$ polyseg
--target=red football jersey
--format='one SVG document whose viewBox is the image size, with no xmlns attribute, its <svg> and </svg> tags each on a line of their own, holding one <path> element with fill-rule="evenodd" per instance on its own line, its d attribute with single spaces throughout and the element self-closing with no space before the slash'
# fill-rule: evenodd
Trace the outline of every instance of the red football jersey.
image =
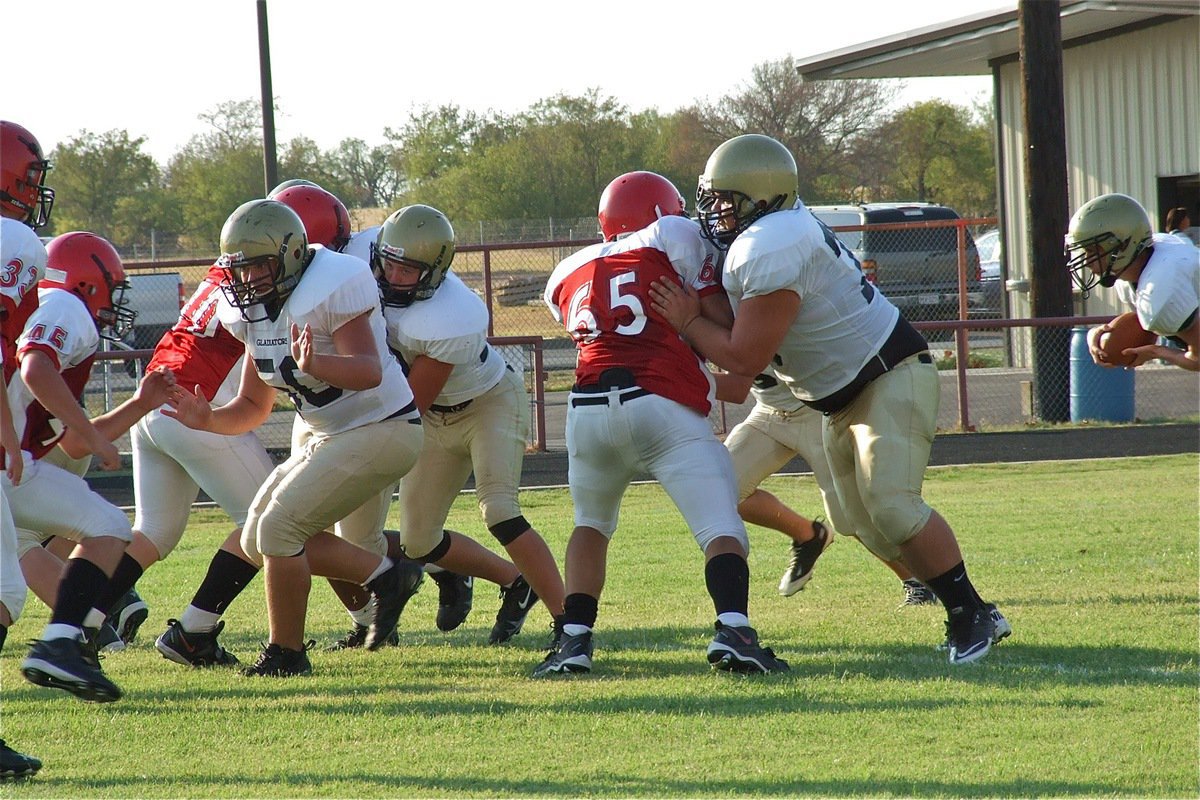
<svg viewBox="0 0 1200 800">
<path fill-rule="evenodd" d="M 707 416 L 715 394 L 713 379 L 695 352 L 685 343 L 665 319 L 652 310 L 648 286 L 655 280 L 685 281 L 704 294 L 721 291 L 715 267 L 715 254 L 700 235 L 698 225 L 683 217 L 664 217 L 645 229 L 618 240 L 590 246 L 561 262 L 550 278 L 544 299 L 575 340 L 578 350 L 576 381 L 579 385 L 597 384 L 603 370 L 618 367 L 632 371 L 638 386 L 688 406 Z"/>
<path fill-rule="evenodd" d="M 147 369 L 166 366 L 174 372 L 178 385 L 192 389 L 197 385 L 206 398 L 211 401 L 235 364 L 245 351 L 245 346 L 222 326 L 217 318 L 217 306 L 221 295 L 220 284 L 225 278 L 225 272 L 214 265 L 182 308 L 179 319 L 173 328 L 166 332 L 157 344 Z"/>
</svg>

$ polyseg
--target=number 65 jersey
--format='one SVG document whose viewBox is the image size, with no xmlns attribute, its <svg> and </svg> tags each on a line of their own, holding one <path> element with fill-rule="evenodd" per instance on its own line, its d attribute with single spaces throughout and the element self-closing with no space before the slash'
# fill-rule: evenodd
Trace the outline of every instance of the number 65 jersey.
<svg viewBox="0 0 1200 800">
<path fill-rule="evenodd" d="M 576 383 L 583 386 L 599 383 L 600 374 L 608 368 L 624 368 L 633 372 L 638 386 L 692 408 L 703 416 L 709 414 L 715 390 L 713 379 L 695 352 L 684 342 L 667 321 L 651 309 L 649 286 L 655 279 L 681 281 L 705 295 L 721 291 L 716 250 L 701 236 L 699 224 L 683 216 L 667 216 L 636 232 L 616 240 L 592 245 L 561 261 L 550 276 L 543 298 L 555 319 L 564 324 L 578 347 Z"/>
<path fill-rule="evenodd" d="M 385 325 L 380 305 L 377 285 L 368 265 L 357 258 L 318 247 L 294 291 L 287 297 L 276 319 L 246 323 L 240 312 L 223 297 L 218 314 L 223 325 L 246 346 L 246 352 L 261 379 L 270 386 L 288 393 L 301 417 L 315 431 L 325 435 L 333 435 L 388 418 L 413 402 L 413 395 L 400 366 L 387 350 Z M 371 313 L 370 323 L 382 367 L 382 381 L 378 386 L 364 390 L 348 390 L 325 383 L 301 371 L 292 356 L 290 327 L 293 322 L 302 330 L 306 324 L 311 327 L 315 353 L 334 354 L 333 332 L 364 313 Z"/>
</svg>

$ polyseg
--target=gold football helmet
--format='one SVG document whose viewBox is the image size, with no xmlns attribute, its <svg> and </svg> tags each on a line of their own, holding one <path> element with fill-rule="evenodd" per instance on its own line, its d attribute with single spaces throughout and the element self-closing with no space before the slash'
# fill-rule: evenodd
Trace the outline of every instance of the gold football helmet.
<svg viewBox="0 0 1200 800">
<path fill-rule="evenodd" d="M 1085 293 L 1095 286 L 1112 287 L 1120 274 L 1152 243 L 1153 232 L 1147 212 L 1134 198 L 1123 194 L 1113 193 L 1100 196 L 1082 205 L 1070 220 L 1066 241 L 1068 268 L 1076 285 Z M 1092 264 L 1100 264 L 1100 272 L 1092 270 Z"/>
<path fill-rule="evenodd" d="M 704 236 L 718 246 L 724 248 L 759 218 L 774 211 L 792 209 L 798 197 L 798 172 L 794 158 L 784 145 L 770 137 L 758 134 L 745 134 L 725 141 L 712 153 L 700 178 L 697 194 L 697 212 Z"/>
<path fill-rule="evenodd" d="M 371 248 L 371 265 L 382 293 L 385 306 L 406 307 L 416 301 L 429 299 L 443 282 L 455 255 L 455 235 L 451 224 L 445 215 L 433 207 L 418 204 L 400 208 L 387 218 Z M 388 282 L 384 269 L 384 260 L 394 261 L 420 269 L 420 277 L 415 285 L 400 287 Z"/>
<path fill-rule="evenodd" d="M 276 317 L 285 299 L 295 289 L 310 258 L 304 224 L 294 210 L 275 200 L 260 199 L 250 201 L 238 207 L 225 222 L 220 237 L 221 256 L 216 264 L 225 269 L 229 281 L 221 286 L 231 304 L 242 311 L 243 318 L 250 322 Z M 257 305 L 263 305 L 265 315 L 252 318 L 247 314 Z"/>
</svg>

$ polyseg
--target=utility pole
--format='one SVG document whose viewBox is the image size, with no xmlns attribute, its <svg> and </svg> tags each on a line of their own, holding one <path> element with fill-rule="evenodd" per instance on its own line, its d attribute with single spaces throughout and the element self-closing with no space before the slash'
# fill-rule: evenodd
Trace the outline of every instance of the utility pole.
<svg viewBox="0 0 1200 800">
<path fill-rule="evenodd" d="M 261 90 L 261 100 L 263 123 L 264 197 L 278 182 L 278 176 L 271 73 L 266 0 L 257 0 L 257 10 Z"/>
<path fill-rule="evenodd" d="M 1022 109 L 1025 132 L 1024 172 L 1030 264 L 1032 317 L 1070 317 L 1073 313 L 1070 275 L 1066 268 L 1064 239 L 1069 219 L 1068 209 L 1060 6 L 1059 0 L 1020 0 L 1018 6 Z M 1034 328 L 1033 353 L 1033 381 L 1038 414 L 1043 421 L 1060 422 L 1069 420 L 1069 373 L 1070 331 L 1059 328 Z"/>
</svg>

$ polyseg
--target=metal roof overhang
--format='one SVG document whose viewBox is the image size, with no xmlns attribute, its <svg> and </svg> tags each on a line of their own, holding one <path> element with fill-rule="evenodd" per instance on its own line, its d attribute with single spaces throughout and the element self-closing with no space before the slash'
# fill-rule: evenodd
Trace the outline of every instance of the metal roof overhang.
<svg viewBox="0 0 1200 800">
<path fill-rule="evenodd" d="M 844 48 L 797 61 L 797 71 L 806 80 L 926 77 L 934 76 L 990 75 L 992 61 L 1014 59 L 1019 51 L 1019 25 L 1016 7 L 981 13 Z M 1062 42 L 1118 33 L 1123 29 L 1148 23 L 1160 17 L 1193 16 L 1200 15 L 1196 0 L 1146 0 L 1141 2 L 1097 0 L 1062 0 L 1061 13 Z"/>
</svg>

